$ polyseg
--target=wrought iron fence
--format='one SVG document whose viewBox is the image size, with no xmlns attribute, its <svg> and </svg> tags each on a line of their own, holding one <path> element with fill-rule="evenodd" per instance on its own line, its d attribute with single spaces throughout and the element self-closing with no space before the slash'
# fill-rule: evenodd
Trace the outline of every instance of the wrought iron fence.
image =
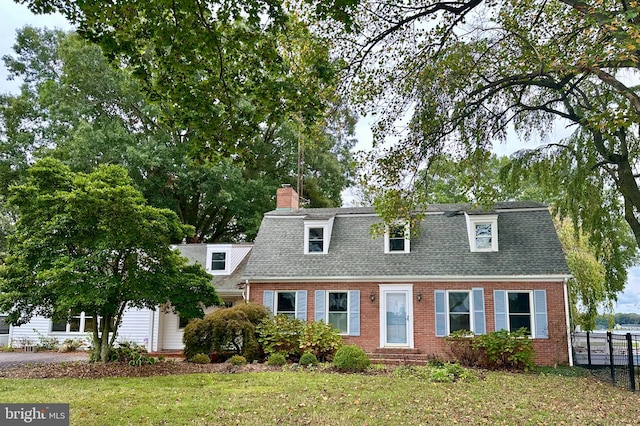
<svg viewBox="0 0 640 426">
<path fill-rule="evenodd" d="M 574 364 L 591 370 L 595 377 L 621 387 L 635 391 L 640 383 L 640 335 L 630 333 L 620 334 L 609 332 L 573 332 L 572 337 L 572 344 Z"/>
</svg>

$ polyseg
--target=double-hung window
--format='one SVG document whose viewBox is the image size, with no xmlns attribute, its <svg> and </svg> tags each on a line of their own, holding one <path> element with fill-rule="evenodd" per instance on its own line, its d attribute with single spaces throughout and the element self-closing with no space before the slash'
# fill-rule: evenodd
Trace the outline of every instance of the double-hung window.
<svg viewBox="0 0 640 426">
<path fill-rule="evenodd" d="M 68 322 L 64 321 L 60 321 L 52 322 L 52 326 L 51 331 L 54 332 L 77 333 L 81 333 L 92 332 L 95 328 L 95 321 L 93 316 L 88 315 L 83 312 L 79 313 L 81 314 L 72 315 Z"/>
<path fill-rule="evenodd" d="M 389 225 L 385 233 L 385 253 L 410 253 L 410 239 L 409 224 L 395 224 L 393 225 Z"/>
<path fill-rule="evenodd" d="M 471 299 L 471 295 L 469 291 L 447 291 L 448 323 L 448 333 L 463 330 L 472 330 L 471 317 L 472 319 Z"/>
<path fill-rule="evenodd" d="M 280 291 L 276 293 L 275 315 L 284 315 L 292 318 L 296 317 L 296 291 Z"/>
<path fill-rule="evenodd" d="M 324 250 L 324 228 L 308 228 L 308 253 L 322 253 Z"/>
<path fill-rule="evenodd" d="M 475 223 L 475 245 L 477 250 L 491 250 L 492 246 L 492 223 Z"/>
<path fill-rule="evenodd" d="M 507 293 L 508 303 L 507 302 L 508 316 L 508 329 L 513 332 L 523 327 L 527 329 L 529 335 L 533 335 L 532 306 L 532 293 L 528 291 L 524 292 L 518 292 L 512 291 Z"/>
<path fill-rule="evenodd" d="M 498 215 L 494 214 L 472 215 L 466 214 L 467 227 L 469 240 L 470 250 L 472 252 L 498 252 Z"/>
<path fill-rule="evenodd" d="M 0 335 L 4 335 L 9 334 L 10 328 L 9 324 L 6 321 L 7 316 L 0 316 Z"/>
<path fill-rule="evenodd" d="M 327 301 L 328 323 L 332 325 L 339 330 L 341 334 L 348 334 L 349 327 L 348 326 L 349 313 L 348 306 L 349 308 L 348 292 L 344 291 L 328 291 L 327 294 L 328 299 Z"/>
<path fill-rule="evenodd" d="M 225 271 L 226 269 L 226 252 L 212 252 L 211 255 L 211 262 L 210 269 L 213 271 Z"/>
</svg>

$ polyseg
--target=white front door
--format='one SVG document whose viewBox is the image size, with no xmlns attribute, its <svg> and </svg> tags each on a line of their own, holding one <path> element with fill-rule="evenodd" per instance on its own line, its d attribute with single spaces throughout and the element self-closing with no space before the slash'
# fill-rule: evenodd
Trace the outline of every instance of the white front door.
<svg viewBox="0 0 640 426">
<path fill-rule="evenodd" d="M 381 347 L 398 347 L 413 348 L 413 314 L 412 285 L 380 285 L 380 331 Z"/>
</svg>

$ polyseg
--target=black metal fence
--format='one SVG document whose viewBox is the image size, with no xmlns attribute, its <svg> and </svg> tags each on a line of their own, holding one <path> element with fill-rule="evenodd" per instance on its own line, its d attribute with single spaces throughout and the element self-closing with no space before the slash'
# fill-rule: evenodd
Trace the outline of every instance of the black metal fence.
<svg viewBox="0 0 640 426">
<path fill-rule="evenodd" d="M 620 334 L 609 332 L 573 332 L 572 337 L 572 344 L 574 364 L 591 370 L 597 378 L 611 383 L 615 386 L 623 387 L 635 391 L 640 384 L 640 335 L 630 333 Z"/>
</svg>

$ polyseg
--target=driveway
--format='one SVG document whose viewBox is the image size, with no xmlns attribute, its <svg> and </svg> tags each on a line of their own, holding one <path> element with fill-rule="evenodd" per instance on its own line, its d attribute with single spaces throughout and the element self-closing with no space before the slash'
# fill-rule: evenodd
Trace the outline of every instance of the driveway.
<svg viewBox="0 0 640 426">
<path fill-rule="evenodd" d="M 33 364 L 56 363 L 76 361 L 84 361 L 88 360 L 88 353 L 80 351 L 64 353 L 46 351 L 44 352 L 24 352 L 17 350 L 14 352 L 0 352 L 0 370 L 2 370 L 21 365 L 28 364 Z"/>
</svg>

